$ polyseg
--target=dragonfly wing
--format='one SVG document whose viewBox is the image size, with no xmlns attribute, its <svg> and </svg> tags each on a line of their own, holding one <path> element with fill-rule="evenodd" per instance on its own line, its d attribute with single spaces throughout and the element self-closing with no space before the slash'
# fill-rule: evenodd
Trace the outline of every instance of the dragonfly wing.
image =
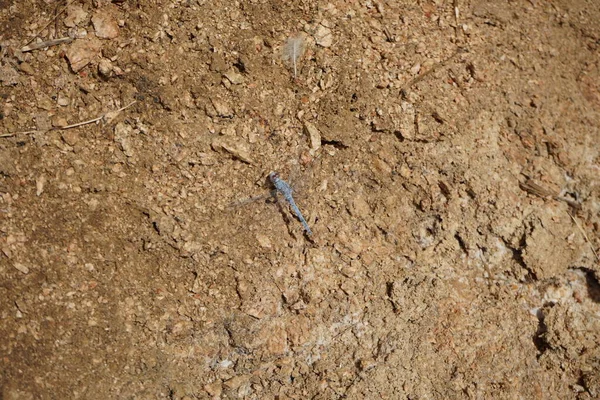
<svg viewBox="0 0 600 400">
<path fill-rule="evenodd" d="M 310 192 L 315 180 L 315 169 L 320 167 L 320 161 L 321 155 L 315 157 L 309 162 L 305 164 L 305 168 L 303 170 L 298 162 L 294 164 L 291 170 L 287 181 L 293 190 L 294 199 L 301 201 L 301 202 L 310 196 Z"/>
<path fill-rule="evenodd" d="M 244 206 L 251 203 L 259 201 L 268 199 L 268 198 L 273 196 L 272 193 L 265 193 L 265 194 L 252 197 L 232 202 L 228 205 L 228 208 L 236 208 Z"/>
</svg>

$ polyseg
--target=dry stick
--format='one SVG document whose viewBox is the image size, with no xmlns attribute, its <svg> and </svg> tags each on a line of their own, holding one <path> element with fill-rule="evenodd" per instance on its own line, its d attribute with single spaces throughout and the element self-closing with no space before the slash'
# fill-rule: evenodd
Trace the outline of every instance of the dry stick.
<svg viewBox="0 0 600 400">
<path fill-rule="evenodd" d="M 21 47 L 21 52 L 27 52 L 38 49 L 58 45 L 64 43 L 68 43 L 74 40 L 70 37 L 62 37 L 64 38 L 60 38 L 32 44 L 26 46 L 22 48 Z"/>
<path fill-rule="evenodd" d="M 60 5 L 64 2 L 62 0 L 58 2 L 57 3 L 54 10 L 54 34 L 57 35 L 58 35 L 59 29 L 59 25 L 58 18 L 57 18 Z M 64 0 L 65 4 L 69 1 L 68 0 Z"/>
<path fill-rule="evenodd" d="M 96 118 L 89 120 L 80 122 L 62 127 L 54 127 L 48 131 L 61 130 L 65 130 L 85 125 L 97 122 L 109 116 L 115 115 L 128 108 L 135 104 L 138 101 L 134 101 L 125 106 L 113 111 L 110 111 Z M 0 135 L 0 138 L 11 137 L 20 134 L 30 134 L 40 132 L 39 130 L 32 130 L 28 131 L 24 131 Z"/>
<path fill-rule="evenodd" d="M 85 121 L 62 127 L 56 128 L 58 130 L 64 130 L 73 128 L 92 123 L 99 121 L 106 117 L 107 115 L 112 114 L 117 114 L 122 111 L 130 107 L 136 103 L 135 99 L 134 101 L 123 107 L 114 111 L 108 112 L 99 117 L 86 121 Z"/>
<path fill-rule="evenodd" d="M 63 13 L 73 1 L 74 0 L 69 0 L 65 6 L 57 13 L 55 15 L 46 25 L 42 28 L 27 42 L 26 42 L 24 46 L 26 46 L 33 42 L 47 27 L 55 21 L 57 17 Z"/>
<path fill-rule="evenodd" d="M 594 247 L 592 243 L 589 239 L 587 235 L 574 216 L 570 213 L 568 213 L 571 218 L 576 225 L 578 227 L 585 239 L 588 243 L 590 247 L 598 262 L 600 262 L 600 258 L 596 251 L 595 251 Z"/>
<path fill-rule="evenodd" d="M 4 134 L 0 135 L 0 138 L 12 137 L 18 134 L 30 134 L 38 132 L 38 130 L 32 130 L 30 131 L 25 131 L 12 133 Z"/>
</svg>

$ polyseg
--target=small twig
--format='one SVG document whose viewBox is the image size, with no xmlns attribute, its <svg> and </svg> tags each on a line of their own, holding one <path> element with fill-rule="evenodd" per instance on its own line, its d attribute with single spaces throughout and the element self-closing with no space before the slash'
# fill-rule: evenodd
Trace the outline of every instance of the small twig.
<svg viewBox="0 0 600 400">
<path fill-rule="evenodd" d="M 79 122 L 74 124 L 61 127 L 53 128 L 56 130 L 64 130 L 73 128 L 89 124 L 94 123 L 101 120 L 104 116 L 104 115 L 101 116 L 90 120 Z"/>
<path fill-rule="evenodd" d="M 581 232 L 583 236 L 589 245 L 598 262 L 600 262 L 600 258 L 596 251 L 595 250 L 593 245 L 589 239 L 587 235 L 574 216 L 570 213 L 568 213 L 571 218 Z"/>
<path fill-rule="evenodd" d="M 65 43 L 71 42 L 73 39 L 70 37 L 62 37 L 64 38 L 55 39 L 31 44 L 21 48 L 21 52 L 28 52 L 30 51 L 53 46 Z"/>
<path fill-rule="evenodd" d="M 62 0 L 56 4 L 54 11 L 54 34 L 58 36 L 59 28 L 58 18 L 57 18 L 60 7 L 63 2 Z M 67 3 L 67 0 L 65 0 L 65 3 Z"/>
<path fill-rule="evenodd" d="M 104 114 L 96 118 L 61 127 L 53 127 L 47 131 L 65 130 L 97 122 L 103 120 L 108 123 L 114 119 L 117 115 L 119 113 L 135 104 L 137 101 L 134 100 L 127 105 L 116 110 L 107 112 Z M 41 131 L 39 130 L 31 130 L 29 131 L 24 131 L 12 133 L 4 134 L 0 135 L 0 138 L 10 137 L 15 136 L 21 134 L 31 134 L 36 133 Z"/>
<path fill-rule="evenodd" d="M 93 123 L 97 122 L 103 119 L 108 120 L 112 120 L 117 114 L 126 109 L 130 107 L 136 103 L 135 99 L 134 101 L 125 106 L 113 111 L 108 112 L 96 118 L 90 120 L 84 121 L 70 125 L 54 128 L 57 130 L 64 130 L 73 128 Z M 109 118 L 109 116 L 112 117 L 113 118 Z"/>
<path fill-rule="evenodd" d="M 0 135 L 0 138 L 12 137 L 17 135 L 20 134 L 32 134 L 37 132 L 40 130 L 32 130 L 28 131 L 25 131 L 12 133 L 4 134 Z"/>
<path fill-rule="evenodd" d="M 26 42 L 24 46 L 26 46 L 30 44 L 51 24 L 55 21 L 57 17 L 63 13 L 73 1 L 74 0 L 69 0 L 65 6 L 60 11 L 56 13 L 54 17 L 42 28 L 27 42 Z"/>
</svg>

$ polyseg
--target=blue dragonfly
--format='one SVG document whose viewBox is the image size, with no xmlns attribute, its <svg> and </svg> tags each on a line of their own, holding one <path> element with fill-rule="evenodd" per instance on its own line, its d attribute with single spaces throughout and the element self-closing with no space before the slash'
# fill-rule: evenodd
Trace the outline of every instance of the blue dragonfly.
<svg viewBox="0 0 600 400">
<path fill-rule="evenodd" d="M 295 191 L 289 183 L 282 178 L 278 172 L 271 172 L 267 175 L 272 188 L 268 194 L 253 197 L 230 204 L 230 206 L 236 207 L 257 201 L 269 198 L 278 199 L 280 195 L 287 203 L 295 216 L 303 226 L 305 231 L 308 236 L 312 236 L 313 233 L 308 223 L 299 208 L 294 198 Z"/>
<path fill-rule="evenodd" d="M 269 174 L 269 178 L 275 189 L 278 193 L 282 195 L 289 204 L 293 212 L 303 225 L 306 232 L 309 236 L 313 234 L 307 222 L 303 216 L 300 210 L 296 204 L 293 197 L 293 190 L 289 184 L 281 178 L 277 172 L 272 172 Z"/>
</svg>

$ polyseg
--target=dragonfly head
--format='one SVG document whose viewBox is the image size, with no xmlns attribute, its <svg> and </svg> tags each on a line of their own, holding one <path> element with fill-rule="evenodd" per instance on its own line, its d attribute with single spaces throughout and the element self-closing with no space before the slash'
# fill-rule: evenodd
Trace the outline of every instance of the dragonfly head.
<svg viewBox="0 0 600 400">
<path fill-rule="evenodd" d="M 280 179 L 279 174 L 278 172 L 270 172 L 269 174 L 269 178 L 273 183 L 279 180 Z"/>
</svg>

